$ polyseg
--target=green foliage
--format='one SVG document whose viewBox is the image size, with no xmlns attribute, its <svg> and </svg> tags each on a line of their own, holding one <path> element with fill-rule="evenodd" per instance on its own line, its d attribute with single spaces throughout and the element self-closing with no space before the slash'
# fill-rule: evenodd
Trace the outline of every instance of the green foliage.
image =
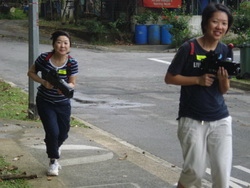
<svg viewBox="0 0 250 188">
<path fill-rule="evenodd" d="M 90 20 L 86 20 L 82 23 L 85 25 L 86 29 L 87 32 L 90 33 L 90 41 L 91 43 L 102 42 L 106 40 L 107 39 L 106 35 L 107 37 L 108 30 L 107 26 L 102 23 L 102 22 L 95 19 L 88 19 Z"/>
<path fill-rule="evenodd" d="M 173 41 L 172 43 L 173 47 L 177 48 L 180 47 L 181 44 L 186 41 L 190 38 L 191 38 L 190 36 L 190 32 L 188 28 L 186 28 L 182 30 L 177 29 L 173 27 L 173 28 L 170 29 L 171 34 L 172 32 L 173 37 Z M 174 33 L 176 34 L 173 34 Z"/>
<path fill-rule="evenodd" d="M 92 33 L 97 33 L 102 34 L 106 32 L 107 34 L 107 27 L 106 29 L 105 25 L 102 24 L 102 22 L 95 19 L 88 19 L 90 20 L 86 20 L 85 19 L 84 24 L 87 30 L 88 31 Z"/>
<path fill-rule="evenodd" d="M 150 16 L 150 22 L 151 20 L 153 24 L 157 24 L 159 20 L 159 14 L 157 12 L 151 11 L 149 12 Z"/>
<path fill-rule="evenodd" d="M 77 25 L 73 24 L 75 23 L 63 24 L 59 21 L 53 21 L 55 20 L 48 21 L 44 19 L 39 19 L 39 26 L 45 26 L 46 28 L 50 28 L 54 30 L 52 32 L 56 29 L 67 30 L 72 30 L 72 29 L 77 31 L 82 30 L 86 29 L 85 28 L 84 23 Z"/>
<path fill-rule="evenodd" d="M 124 14 L 120 14 L 119 18 L 115 20 L 117 21 L 111 22 L 103 22 L 98 20 L 97 18 L 93 19 L 83 20 L 79 22 L 80 25 L 84 25 L 85 29 L 84 30 L 89 36 L 89 41 L 91 44 L 100 45 L 111 44 L 115 42 L 113 41 L 120 41 L 118 42 L 125 41 L 130 41 L 129 36 L 126 31 L 128 31 L 130 23 L 128 21 L 127 16 L 124 12 Z"/>
<path fill-rule="evenodd" d="M 118 19 L 117 19 L 113 22 L 109 22 L 108 24 L 111 29 L 111 32 L 114 33 L 118 33 L 118 34 L 122 32 L 127 30 L 127 25 L 129 24 L 127 20 L 127 16 L 124 12 L 124 14 L 121 14 Z"/>
<path fill-rule="evenodd" d="M 75 117 L 71 117 L 71 127 L 79 127 L 91 129 L 92 128 L 86 125 L 85 124 L 84 122 L 80 121 L 79 120 L 74 118 Z"/>
<path fill-rule="evenodd" d="M 138 24 L 143 25 L 147 23 L 148 20 L 149 22 L 150 17 L 150 13 L 147 11 L 144 12 L 135 16 L 136 24 Z"/>
<path fill-rule="evenodd" d="M 162 14 L 163 18 L 162 22 L 166 24 L 172 25 L 170 32 L 172 34 L 173 38 L 173 45 L 174 47 L 178 47 L 185 41 L 189 38 L 190 38 L 191 32 L 189 29 L 189 21 L 191 18 L 191 16 L 179 15 L 174 11 L 171 11 L 165 8 L 162 9 Z"/>
<path fill-rule="evenodd" d="M 231 29 L 233 33 L 237 34 L 237 44 L 245 43 L 249 43 L 250 41 L 250 2 L 243 2 L 242 4 L 241 2 L 239 9 L 234 13 L 233 14 L 234 19 L 234 23 Z"/>
<path fill-rule="evenodd" d="M 0 13 L 0 19 L 7 19 L 16 20 L 20 20 L 27 19 L 28 18 L 27 14 L 23 13 L 23 10 L 16 8 L 14 9 L 12 10 L 14 11 L 11 11 L 6 14 L 4 14 Z"/>
<path fill-rule="evenodd" d="M 127 34 L 129 30 L 129 27 L 130 23 L 128 21 L 127 14 L 123 13 L 125 14 L 120 14 L 119 18 L 115 21 L 113 22 L 109 22 L 108 24 L 110 31 L 110 32 L 114 37 L 114 38 L 119 40 L 120 41 L 124 41 L 128 42 L 130 40 L 129 37 L 131 37 Z"/>
<path fill-rule="evenodd" d="M 250 16 L 244 15 L 235 15 L 234 17 L 235 21 L 233 27 L 232 26 L 232 31 L 236 33 L 241 32 L 246 32 L 247 30 L 248 28 L 249 30 L 250 24 Z"/>
</svg>

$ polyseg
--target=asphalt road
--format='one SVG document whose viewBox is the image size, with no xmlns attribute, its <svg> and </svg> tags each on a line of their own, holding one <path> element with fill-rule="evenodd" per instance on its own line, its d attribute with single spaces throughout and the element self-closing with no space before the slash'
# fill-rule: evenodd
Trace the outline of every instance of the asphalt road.
<svg viewBox="0 0 250 188">
<path fill-rule="evenodd" d="M 73 100 L 73 115 L 90 123 L 143 150 L 151 153 L 156 156 L 181 168 L 182 160 L 179 143 L 176 136 L 177 124 L 175 120 L 177 115 L 179 94 L 179 86 L 167 86 L 163 80 L 169 63 L 175 54 L 171 53 L 107 52 L 74 48 L 70 54 L 79 61 L 79 72 L 75 96 Z M 250 170 L 250 123 L 249 111 L 250 96 L 248 92 L 232 89 L 225 95 L 225 99 L 233 119 L 233 141 L 234 155 L 232 175 L 232 187 L 247 187 L 249 184 Z M 5 40 L 0 40 L 0 46 L 1 50 L 0 77 L 12 82 L 26 90 L 28 89 L 28 79 L 26 75 L 28 68 L 28 43 L 16 42 Z M 51 50 L 51 46 L 47 45 L 40 45 L 40 52 Z M 209 181 L 209 174 L 207 177 Z"/>
</svg>

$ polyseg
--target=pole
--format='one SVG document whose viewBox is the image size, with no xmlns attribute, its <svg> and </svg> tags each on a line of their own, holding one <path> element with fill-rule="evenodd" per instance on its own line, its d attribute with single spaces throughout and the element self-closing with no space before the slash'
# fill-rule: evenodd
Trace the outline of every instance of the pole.
<svg viewBox="0 0 250 188">
<path fill-rule="evenodd" d="M 39 18 L 38 13 L 38 0 L 29 0 L 29 67 L 34 63 L 39 54 L 39 33 L 38 22 Z M 36 93 L 37 83 L 35 82 L 30 78 L 29 79 L 29 104 L 28 117 L 31 119 L 37 119 L 38 115 L 36 105 L 35 99 Z"/>
</svg>

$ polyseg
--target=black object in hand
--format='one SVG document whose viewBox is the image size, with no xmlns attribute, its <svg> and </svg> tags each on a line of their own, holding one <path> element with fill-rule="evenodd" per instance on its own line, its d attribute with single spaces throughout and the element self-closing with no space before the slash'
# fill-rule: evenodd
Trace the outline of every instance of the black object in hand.
<svg viewBox="0 0 250 188">
<path fill-rule="evenodd" d="M 56 71 L 57 70 L 51 70 L 47 73 L 46 80 L 51 84 L 52 84 L 55 88 L 60 90 L 60 92 L 61 90 L 64 96 L 68 98 L 72 98 L 74 93 L 74 89 L 71 87 L 69 85 L 65 80 L 61 79 Z"/>
<path fill-rule="evenodd" d="M 223 67 L 227 70 L 228 74 L 232 76 L 234 75 L 236 76 L 240 74 L 240 63 L 233 62 L 233 61 L 229 59 L 225 60 L 223 60 L 219 59 L 219 54 L 218 54 L 213 51 L 211 51 L 206 54 L 206 58 L 201 61 L 201 69 L 206 73 L 216 74 L 219 68 L 219 67 Z"/>
</svg>

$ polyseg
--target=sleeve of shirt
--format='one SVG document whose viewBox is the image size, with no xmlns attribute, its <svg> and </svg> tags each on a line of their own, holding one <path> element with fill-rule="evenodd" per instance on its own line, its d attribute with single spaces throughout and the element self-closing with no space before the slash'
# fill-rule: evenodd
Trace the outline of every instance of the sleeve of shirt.
<svg viewBox="0 0 250 188">
<path fill-rule="evenodd" d="M 78 61 L 75 59 L 73 59 L 71 63 L 71 76 L 76 76 L 78 73 Z"/>
<path fill-rule="evenodd" d="M 42 53 L 42 55 L 41 53 L 35 61 L 35 64 L 36 72 L 40 72 L 38 71 L 44 72 L 42 71 L 47 71 L 47 69 L 45 67 L 43 62 L 44 62 L 47 55 L 47 53 Z"/>
<path fill-rule="evenodd" d="M 190 53 L 191 48 L 189 42 L 185 42 L 178 50 L 168 69 L 168 72 L 174 75 L 179 75 L 177 74 L 181 75 L 186 63 L 187 63 L 188 57 Z"/>
</svg>

